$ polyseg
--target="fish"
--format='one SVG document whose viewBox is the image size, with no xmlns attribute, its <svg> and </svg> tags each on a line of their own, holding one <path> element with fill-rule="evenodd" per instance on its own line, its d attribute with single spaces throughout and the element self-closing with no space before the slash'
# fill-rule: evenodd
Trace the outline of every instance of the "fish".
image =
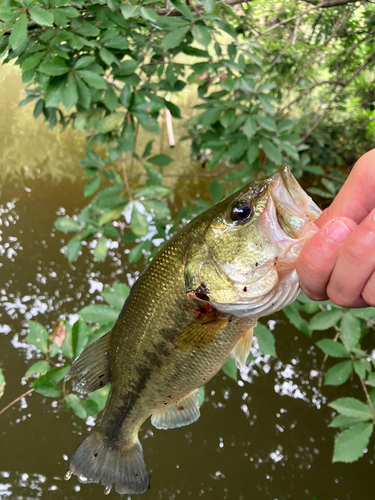
<svg viewBox="0 0 375 500">
<path fill-rule="evenodd" d="M 74 474 L 83 482 L 102 483 L 107 495 L 114 484 L 118 494 L 143 494 L 149 487 L 148 472 L 138 434 L 140 427 L 149 416 L 156 429 L 171 429 L 191 424 L 199 418 L 198 389 L 209 381 L 221 368 L 230 355 L 234 358 L 239 369 L 244 367 L 251 348 L 254 328 L 259 318 L 278 311 L 295 300 L 300 291 L 295 262 L 304 244 L 318 229 L 315 222 L 322 212 L 300 186 L 285 164 L 269 177 L 252 182 L 192 220 L 164 245 L 135 282 L 112 330 L 88 347 L 72 364 L 65 379 L 72 379 L 74 391 L 87 394 L 111 383 L 109 395 L 103 412 L 95 426 L 73 454 L 66 480 Z"/>
</svg>

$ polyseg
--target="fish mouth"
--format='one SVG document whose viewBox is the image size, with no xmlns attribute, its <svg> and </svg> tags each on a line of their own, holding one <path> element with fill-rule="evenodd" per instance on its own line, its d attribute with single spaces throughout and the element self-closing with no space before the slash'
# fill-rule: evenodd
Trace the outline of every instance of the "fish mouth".
<svg viewBox="0 0 375 500">
<path fill-rule="evenodd" d="M 313 223 L 320 217 L 321 211 L 313 201 L 301 187 L 290 171 L 289 166 L 283 165 L 274 175 L 268 178 L 268 190 L 269 194 L 266 206 L 259 219 L 270 239 L 278 248 L 278 254 L 272 258 L 260 268 L 254 269 L 247 273 L 243 280 L 235 279 L 233 283 L 236 300 L 225 303 L 216 302 L 211 299 L 210 304 L 221 312 L 233 314 L 238 317 L 261 317 L 278 311 L 290 304 L 296 299 L 300 291 L 299 279 L 295 267 L 296 260 L 306 240 L 318 231 L 317 226 Z"/>
<path fill-rule="evenodd" d="M 272 200 L 275 206 L 277 219 L 282 230 L 289 236 L 294 239 L 300 238 L 305 230 L 309 222 L 313 222 L 317 220 L 321 214 L 321 211 L 314 202 L 301 187 L 291 172 L 287 165 L 283 165 L 278 170 L 270 179 L 271 181 L 269 186 L 270 200 Z M 270 209 L 270 207 L 266 207 L 266 211 Z"/>
</svg>

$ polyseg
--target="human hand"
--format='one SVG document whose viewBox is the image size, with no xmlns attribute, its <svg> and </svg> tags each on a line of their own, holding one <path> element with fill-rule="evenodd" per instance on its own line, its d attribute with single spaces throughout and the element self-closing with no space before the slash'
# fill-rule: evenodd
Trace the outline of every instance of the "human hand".
<svg viewBox="0 0 375 500">
<path fill-rule="evenodd" d="M 375 148 L 361 157 L 355 165 L 344 185 L 330 206 L 323 213 L 316 223 L 321 230 L 307 241 L 297 261 L 296 266 L 302 289 L 308 297 L 314 300 L 325 300 L 329 299 L 337 305 L 345 307 L 360 307 L 375 306 Z"/>
</svg>

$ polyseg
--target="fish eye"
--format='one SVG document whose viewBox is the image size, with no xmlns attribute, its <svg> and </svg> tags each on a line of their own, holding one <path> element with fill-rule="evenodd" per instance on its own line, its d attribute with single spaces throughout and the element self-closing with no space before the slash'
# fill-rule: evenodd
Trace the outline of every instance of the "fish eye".
<svg viewBox="0 0 375 500">
<path fill-rule="evenodd" d="M 238 202 L 237 204 L 232 207 L 230 215 L 231 219 L 235 222 L 244 222 L 248 220 L 252 217 L 253 213 L 253 210 L 251 205 L 245 202 Z"/>
</svg>

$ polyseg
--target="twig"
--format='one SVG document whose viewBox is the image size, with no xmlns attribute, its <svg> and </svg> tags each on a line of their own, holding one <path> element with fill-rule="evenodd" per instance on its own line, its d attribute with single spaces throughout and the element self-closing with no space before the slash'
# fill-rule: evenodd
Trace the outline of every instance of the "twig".
<svg viewBox="0 0 375 500">
<path fill-rule="evenodd" d="M 280 110 L 279 110 L 277 114 L 281 115 L 286 109 L 295 104 L 306 95 L 308 94 L 315 88 L 322 85 L 327 85 L 344 86 L 346 82 L 342 81 L 330 80 L 324 80 L 326 81 L 317 82 L 313 84 L 309 87 L 306 89 L 293 100 L 286 105 Z"/>
<path fill-rule="evenodd" d="M 134 145 L 133 150 L 130 167 L 129 170 L 128 179 L 130 180 L 133 170 L 135 157 L 134 159 L 134 153 L 136 149 L 137 142 L 139 131 L 139 122 L 137 122 L 135 130 L 134 139 Z"/>
<path fill-rule="evenodd" d="M 169 145 L 172 149 L 175 145 L 175 140 L 173 130 L 172 117 L 170 112 L 168 108 L 166 106 L 165 111 L 165 118 L 169 143 Z M 166 96 L 166 101 L 169 101 L 169 95 Z"/>
<path fill-rule="evenodd" d="M 126 169 L 126 154 L 127 153 L 123 152 L 121 154 L 121 161 L 123 176 L 124 183 L 130 200 L 133 201 L 133 197 L 130 189 L 128 181 L 128 177 Z"/>
<path fill-rule="evenodd" d="M 28 395 L 35 391 L 35 390 L 36 389 L 32 388 L 30 389 L 18 397 L 1 410 L 0 411 L 0 415 L 3 413 L 17 402 Z"/>
<path fill-rule="evenodd" d="M 234 166 L 228 166 L 219 171 L 211 173 L 202 173 L 182 174 L 164 174 L 163 177 L 189 178 L 200 177 L 209 178 L 218 177 L 228 172 L 234 168 Z"/>
<path fill-rule="evenodd" d="M 339 91 L 335 93 L 329 101 L 326 107 L 324 112 L 315 122 L 309 129 L 304 136 L 301 141 L 301 143 L 305 141 L 307 137 L 309 137 L 313 131 L 317 128 L 324 119 L 328 112 L 329 112 L 330 108 L 335 101 L 342 93 L 345 89 L 368 65 L 375 57 L 375 49 L 366 60 L 353 74 L 345 83 Z"/>
<path fill-rule="evenodd" d="M 369 405 L 372 412 L 375 417 L 375 413 L 373 405 L 370 397 L 366 386 L 363 379 L 360 377 L 359 377 L 362 387 Z"/>
</svg>

